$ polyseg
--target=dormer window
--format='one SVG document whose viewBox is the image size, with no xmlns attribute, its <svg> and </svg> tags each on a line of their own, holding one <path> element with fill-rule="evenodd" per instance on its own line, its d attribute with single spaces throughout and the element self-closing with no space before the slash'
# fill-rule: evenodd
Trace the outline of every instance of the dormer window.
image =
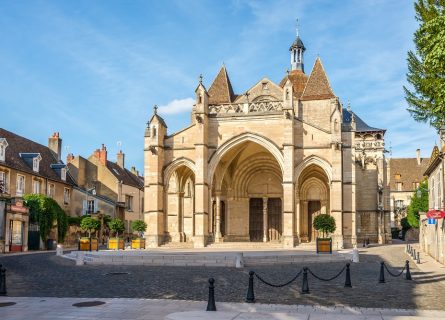
<svg viewBox="0 0 445 320">
<path fill-rule="evenodd" d="M 66 176 L 67 170 L 66 168 L 62 168 L 61 171 L 61 179 L 64 181 L 66 181 Z"/>
<path fill-rule="evenodd" d="M 4 162 L 5 161 L 6 149 L 8 145 L 8 144 L 5 138 L 0 138 L 0 161 Z"/>
<path fill-rule="evenodd" d="M 39 164 L 42 158 L 41 157 L 39 153 L 36 157 L 34 157 L 32 161 L 33 165 L 33 171 L 35 172 L 39 172 Z"/>
</svg>

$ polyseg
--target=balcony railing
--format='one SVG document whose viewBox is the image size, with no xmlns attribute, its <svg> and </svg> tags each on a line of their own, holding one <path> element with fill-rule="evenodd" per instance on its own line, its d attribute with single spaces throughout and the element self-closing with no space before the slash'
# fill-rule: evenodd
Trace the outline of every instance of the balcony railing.
<svg viewBox="0 0 445 320">
<path fill-rule="evenodd" d="M 215 105 L 209 105 L 209 114 L 214 115 L 220 115 L 237 114 L 241 115 L 246 114 L 271 112 L 282 111 L 283 107 L 281 101 L 260 101 L 262 102 L 242 103 L 221 104 Z"/>
</svg>

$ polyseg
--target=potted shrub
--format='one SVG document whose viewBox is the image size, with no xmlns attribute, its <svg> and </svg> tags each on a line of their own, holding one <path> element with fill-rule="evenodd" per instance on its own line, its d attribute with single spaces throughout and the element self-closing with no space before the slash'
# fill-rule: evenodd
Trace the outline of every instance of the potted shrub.
<svg viewBox="0 0 445 320">
<path fill-rule="evenodd" d="M 79 251 L 85 251 L 98 250 L 98 239 L 96 238 L 92 238 L 92 232 L 97 230 L 100 229 L 100 221 L 91 217 L 86 217 L 81 220 L 80 226 L 82 230 L 88 232 L 88 237 L 82 237 L 79 242 Z"/>
<path fill-rule="evenodd" d="M 139 237 L 137 239 L 133 239 L 132 242 L 132 249 L 145 249 L 145 239 L 142 237 L 144 232 L 146 231 L 147 225 L 143 220 L 136 220 L 132 222 L 132 229 L 138 232 Z"/>
<path fill-rule="evenodd" d="M 322 238 L 317 236 L 316 243 L 317 253 L 332 253 L 332 237 L 327 238 L 326 235 L 335 231 L 336 227 L 335 219 L 331 215 L 327 214 L 319 214 L 314 219 L 313 226 L 315 230 L 322 232 L 323 236 Z"/>
<path fill-rule="evenodd" d="M 118 250 L 120 249 L 124 250 L 124 240 L 123 238 L 119 238 L 119 232 L 123 232 L 125 230 L 125 226 L 123 221 L 117 218 L 112 218 L 108 224 L 110 231 L 114 232 L 115 234 L 115 238 L 109 238 L 108 243 L 108 249 L 114 249 Z"/>
</svg>

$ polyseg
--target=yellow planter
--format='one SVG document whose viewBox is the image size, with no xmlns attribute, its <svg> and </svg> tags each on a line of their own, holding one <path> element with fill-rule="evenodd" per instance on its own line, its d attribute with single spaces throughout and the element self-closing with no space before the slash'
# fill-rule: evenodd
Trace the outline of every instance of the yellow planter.
<svg viewBox="0 0 445 320">
<path fill-rule="evenodd" d="M 94 251 L 98 250 L 98 239 L 96 238 L 91 238 L 91 249 L 90 246 L 90 238 L 84 237 L 80 239 L 79 246 L 79 251 L 90 251 L 90 248 L 93 252 Z"/>
<path fill-rule="evenodd" d="M 108 241 L 108 249 L 120 250 L 124 250 L 124 239 L 120 238 L 110 238 Z"/>
<path fill-rule="evenodd" d="M 132 249 L 145 249 L 145 239 L 143 238 L 139 238 L 137 239 L 133 239 L 132 242 Z"/>
</svg>

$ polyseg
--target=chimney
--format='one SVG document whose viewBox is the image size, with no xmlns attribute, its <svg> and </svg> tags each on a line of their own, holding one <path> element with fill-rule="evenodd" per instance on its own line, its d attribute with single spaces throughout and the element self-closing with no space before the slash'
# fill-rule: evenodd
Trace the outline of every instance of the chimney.
<svg viewBox="0 0 445 320">
<path fill-rule="evenodd" d="M 130 172 L 136 175 L 136 171 L 137 173 L 135 166 L 132 166 L 130 171 L 132 171 Z"/>
<path fill-rule="evenodd" d="M 67 164 L 72 162 L 73 159 L 74 161 L 74 155 L 71 153 L 70 152 L 67 156 L 66 161 Z"/>
<path fill-rule="evenodd" d="M 122 151 L 121 149 L 118 154 L 117 152 L 117 163 L 120 167 L 124 169 L 125 168 L 124 163 L 125 165 L 125 155 Z"/>
<path fill-rule="evenodd" d="M 101 147 L 101 149 L 96 149 L 93 154 L 99 160 L 101 164 L 106 165 L 107 161 L 107 150 L 104 144 L 102 144 Z"/>
<path fill-rule="evenodd" d="M 59 132 L 54 132 L 52 136 L 48 138 L 48 148 L 52 151 L 58 162 L 61 160 L 62 139 L 60 139 L 59 134 Z"/>
<path fill-rule="evenodd" d="M 420 149 L 417 149 L 416 151 L 417 165 L 420 165 L 421 163 L 421 158 Z"/>
</svg>

